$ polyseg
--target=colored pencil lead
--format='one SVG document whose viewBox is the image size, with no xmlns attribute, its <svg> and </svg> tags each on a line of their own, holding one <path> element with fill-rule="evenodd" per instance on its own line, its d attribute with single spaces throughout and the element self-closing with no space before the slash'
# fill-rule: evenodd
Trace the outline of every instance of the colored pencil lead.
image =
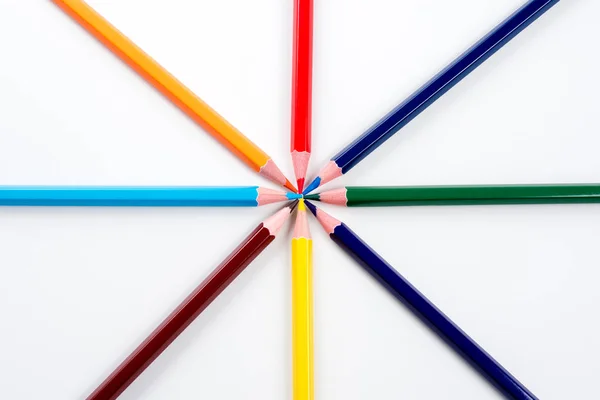
<svg viewBox="0 0 600 400">
<path fill-rule="evenodd" d="M 289 193 L 289 191 L 286 195 L 288 200 L 298 200 L 303 198 L 303 196 L 302 194 L 294 193 Z"/>
<path fill-rule="evenodd" d="M 285 181 L 286 182 L 282 185 L 292 192 L 297 194 L 298 193 L 300 192 L 298 190 L 286 177 Z"/>
</svg>

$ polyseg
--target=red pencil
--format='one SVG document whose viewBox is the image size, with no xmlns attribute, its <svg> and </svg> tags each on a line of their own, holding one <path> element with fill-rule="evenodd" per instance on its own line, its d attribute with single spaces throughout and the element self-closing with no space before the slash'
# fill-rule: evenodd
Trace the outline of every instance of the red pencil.
<svg viewBox="0 0 600 400">
<path fill-rule="evenodd" d="M 259 224 L 237 248 L 194 290 L 131 354 L 126 360 L 122 362 L 108 378 L 89 396 L 86 400 L 112 400 L 117 398 L 195 319 L 275 238 L 276 234 L 282 227 L 298 202 L 294 202 Z"/>
<path fill-rule="evenodd" d="M 292 112 L 291 155 L 299 193 L 303 191 L 305 177 L 311 153 L 312 95 L 312 58 L 313 36 L 313 0 L 294 0 L 294 48 L 293 53 Z"/>
</svg>

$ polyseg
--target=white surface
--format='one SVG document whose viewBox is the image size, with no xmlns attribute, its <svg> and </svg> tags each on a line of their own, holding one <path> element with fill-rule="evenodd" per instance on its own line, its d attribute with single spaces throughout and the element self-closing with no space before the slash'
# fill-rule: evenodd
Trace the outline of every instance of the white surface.
<svg viewBox="0 0 600 400">
<path fill-rule="evenodd" d="M 0 399 L 82 399 L 224 258 L 257 222 L 277 208 L 258 209 L 0 209 Z M 541 399 L 600 398 L 597 377 L 600 349 L 598 244 L 600 237 L 600 205 L 550 206 L 353 209 L 325 208 L 354 229 Z M 0 0 L 0 184 L 269 184 L 250 171 L 47 0 Z M 600 124 L 598 120 L 600 3 L 593 0 L 563 0 L 345 177 L 330 185 L 600 182 Z M 313 175 L 325 161 L 515 9 L 523 1 L 435 0 L 409 2 L 392 0 L 315 1 L 314 154 L 310 169 Z M 291 178 L 289 155 L 292 1 L 89 0 L 94 7 L 274 157 Z M 316 399 L 500 399 L 487 383 L 329 241 L 315 223 L 311 226 L 315 237 Z M 291 399 L 289 245 L 284 234 L 123 394 L 122 399 Z"/>
</svg>

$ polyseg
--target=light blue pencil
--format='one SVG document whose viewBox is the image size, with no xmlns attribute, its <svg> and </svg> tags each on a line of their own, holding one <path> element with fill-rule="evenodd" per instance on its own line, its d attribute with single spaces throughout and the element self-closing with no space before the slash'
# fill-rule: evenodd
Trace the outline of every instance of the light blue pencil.
<svg viewBox="0 0 600 400">
<path fill-rule="evenodd" d="M 79 206 L 108 207 L 254 207 L 279 202 L 297 199 L 301 195 L 256 186 L 242 187 L 135 187 L 125 186 L 121 187 L 89 186 L 0 186 L 0 206 Z"/>
</svg>

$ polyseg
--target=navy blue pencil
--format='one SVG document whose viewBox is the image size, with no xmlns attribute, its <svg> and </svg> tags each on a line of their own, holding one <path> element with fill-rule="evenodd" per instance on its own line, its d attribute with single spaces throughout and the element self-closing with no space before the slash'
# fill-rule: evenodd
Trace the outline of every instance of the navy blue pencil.
<svg viewBox="0 0 600 400">
<path fill-rule="evenodd" d="M 323 227 L 332 239 L 390 292 L 445 341 L 509 399 L 520 400 L 538 400 L 535 396 L 444 314 L 379 255 L 343 223 L 319 209 L 309 202 L 305 202 L 310 211 L 315 215 Z"/>
<path fill-rule="evenodd" d="M 329 163 L 320 171 L 318 175 L 304 191 L 305 195 L 318 187 L 346 173 L 444 94 L 539 17 L 560 0 L 530 0 L 513 14 L 501 23 L 477 43 L 470 48 L 393 110 L 372 126 L 368 130 L 333 157 Z"/>
</svg>

